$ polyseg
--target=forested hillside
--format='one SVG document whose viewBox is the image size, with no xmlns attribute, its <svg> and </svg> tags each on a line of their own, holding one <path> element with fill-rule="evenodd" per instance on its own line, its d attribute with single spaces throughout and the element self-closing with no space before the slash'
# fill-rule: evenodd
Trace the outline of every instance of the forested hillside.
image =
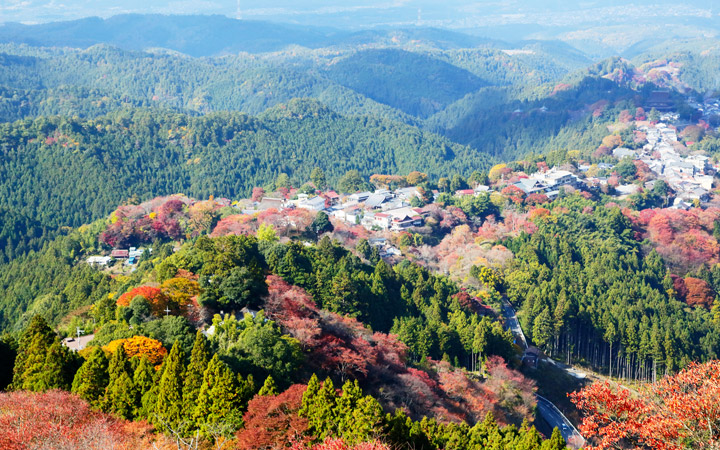
<svg viewBox="0 0 720 450">
<path fill-rule="evenodd" d="M 0 206 L 9 207 L 46 226 L 79 225 L 108 214 L 113 205 L 133 196 L 143 199 L 178 192 L 201 196 L 229 197 L 248 196 L 252 187 L 271 184 L 280 173 L 286 173 L 298 187 L 315 167 L 323 168 L 332 184 L 349 170 L 358 170 L 366 176 L 376 173 L 407 173 L 420 169 L 435 176 L 445 173 L 466 173 L 490 168 L 492 159 L 440 137 L 403 124 L 365 117 L 342 117 L 316 102 L 299 100 L 273 108 L 257 118 L 239 113 L 217 113 L 199 117 L 146 109 L 131 109 L 92 119 L 49 117 L 0 125 L 0 178 Z"/>
<path fill-rule="evenodd" d="M 55 114 L 90 117 L 128 106 L 144 106 L 170 108 L 202 114 L 215 111 L 232 110 L 255 114 L 295 98 L 315 98 L 340 114 L 380 117 L 448 133 L 453 138 L 471 133 L 476 124 L 467 122 L 467 116 L 483 112 L 487 106 L 485 98 L 493 98 L 506 112 L 518 109 L 517 101 L 546 96 L 552 92 L 552 85 L 541 87 L 543 83 L 556 82 L 590 62 L 577 52 L 560 45 L 523 43 L 519 49 L 500 43 L 458 49 L 456 37 L 420 32 L 399 31 L 395 34 L 370 33 L 378 42 L 367 48 L 356 48 L 357 42 L 336 48 L 300 49 L 256 55 L 243 54 L 209 58 L 195 58 L 160 50 L 145 52 L 122 50 L 102 43 L 83 50 L 45 48 L 14 44 L 0 46 L 0 87 L 0 118 L 9 121 L 31 116 Z M 501 147 L 507 134 L 494 132 Z M 525 152 L 538 141 L 533 140 L 522 147 Z M 426 125 L 423 120 L 440 113 L 442 120 L 430 118 Z M 501 153 L 503 149 L 495 148 L 492 153 Z"/>
<path fill-rule="evenodd" d="M 1 307 L 2 327 L 24 328 L 17 342 L 17 354 L 11 388 L 38 392 L 53 388 L 71 390 L 95 408 L 123 419 L 142 419 L 170 437 L 191 435 L 198 428 L 209 442 L 234 437 L 243 449 L 256 440 L 266 446 L 289 439 L 320 442 L 326 437 L 338 437 L 349 443 L 378 439 L 388 444 L 435 450 L 455 441 L 462 449 L 474 449 L 493 441 L 504 448 L 563 449 L 564 442 L 558 433 L 546 442 L 527 424 L 534 402 L 533 383 L 507 365 L 516 354 L 509 334 L 500 324 L 478 314 L 479 304 L 461 292 L 455 283 L 407 261 L 394 267 L 379 259 L 372 264 L 325 236 L 314 245 L 280 241 L 272 234 L 197 237 L 174 252 L 173 243 L 161 238 L 155 239 L 153 256 L 127 275 L 115 276 L 82 262 L 86 256 L 100 250 L 101 229 L 128 225 L 147 209 L 164 226 L 194 227 L 194 213 L 224 214 L 213 201 L 184 204 L 190 199 L 176 196 L 118 208 L 108 220 L 84 227 L 58 239 L 38 253 L 18 258 L 5 268 L 2 280 Z M 97 327 L 91 347 L 76 354 L 58 344 L 49 323 L 68 329 L 80 325 Z M 287 402 L 280 419 L 268 408 L 267 401 Z M 472 375 L 467 369 L 479 370 L 478 351 L 487 356 L 481 373 Z M 340 422 L 322 417 L 328 408 L 346 419 Z M 30 363 L 41 356 L 47 362 L 38 370 Z M 474 344 L 472 336 L 482 333 L 483 344 Z M 209 319 L 213 328 L 195 333 Z M 283 421 L 294 417 L 301 422 L 286 426 Z M 183 401 L 193 405 L 199 406 L 177 409 Z M 241 315 L 242 307 L 259 313 Z M 2 439 L 20 439 L 22 435 L 11 434 Z M 333 384 L 341 386 L 343 394 L 336 393 Z"/>
<path fill-rule="evenodd" d="M 329 66 L 328 76 L 342 85 L 350 88 L 374 100 L 394 107 L 414 116 L 425 118 L 446 107 L 466 94 L 476 91 L 488 83 L 468 72 L 445 62 L 423 55 L 396 50 L 369 50 L 352 55 Z"/>
<path fill-rule="evenodd" d="M 14 209 L 0 207 L 0 264 L 10 261 L 16 256 L 21 255 L 31 250 L 35 250 L 39 249 L 44 241 L 52 236 L 56 233 L 56 229 L 43 226 L 38 222 L 20 214 Z"/>
<path fill-rule="evenodd" d="M 654 380 L 659 374 L 672 372 L 694 360 L 714 359 L 720 356 L 720 336 L 715 328 L 713 316 L 707 308 L 688 308 L 686 302 L 694 303 L 680 289 L 676 279 L 656 251 L 643 249 L 633 233 L 633 221 L 617 209 L 600 207 L 577 197 L 558 204 L 567 210 L 554 216 L 555 220 L 538 220 L 538 230 L 531 235 L 509 240 L 506 244 L 518 257 L 506 279 L 510 299 L 521 307 L 521 323 L 535 344 L 561 359 L 581 358 L 620 377 Z"/>
<path fill-rule="evenodd" d="M 329 450 L 562 450 L 572 448 L 699 448 L 720 439 L 718 414 L 717 361 L 720 357 L 720 227 L 717 44 L 715 37 L 636 42 L 625 55 L 596 60 L 560 41 L 502 41 L 421 26 L 347 31 L 207 16 L 126 15 L 38 25 L 0 24 L 0 391 L 0 447 L 4 448 L 179 448 Z M 562 39 L 600 48 L 626 45 L 588 37 L 595 27 Z M 579 411 L 587 414 L 581 437 L 569 421 L 580 423 Z M 595 379 L 632 384 L 632 390 L 619 389 Z"/>
<path fill-rule="evenodd" d="M 9 44 L 0 49 L 0 85 L 12 90 L 3 93 L 3 102 L 13 101 L 13 96 L 20 96 L 21 109 L 7 108 L 2 120 L 14 120 L 28 116 L 55 114 L 89 116 L 96 112 L 108 111 L 113 105 L 136 105 L 183 109 L 195 113 L 232 110 L 255 114 L 275 105 L 297 98 L 316 98 L 327 103 L 340 113 L 364 114 L 412 123 L 412 118 L 388 106 L 383 105 L 314 73 L 311 66 L 301 60 L 294 63 L 290 57 L 276 59 L 250 56 L 232 56 L 210 59 L 191 58 L 165 52 L 147 53 L 122 50 L 105 45 L 97 45 L 83 51 L 45 49 Z M 71 109 L 67 103 L 82 102 L 90 107 Z M 92 98 L 85 97 L 84 92 L 92 93 Z M 78 95 L 72 90 L 78 90 L 84 95 Z"/>
</svg>

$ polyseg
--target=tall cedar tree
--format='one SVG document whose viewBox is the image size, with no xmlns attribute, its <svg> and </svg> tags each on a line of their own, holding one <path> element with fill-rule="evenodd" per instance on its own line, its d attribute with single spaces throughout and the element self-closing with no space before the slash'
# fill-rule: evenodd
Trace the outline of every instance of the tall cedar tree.
<svg viewBox="0 0 720 450">
<path fill-rule="evenodd" d="M 60 344 L 54 332 L 47 324 L 44 318 L 35 315 L 25 330 L 19 342 L 18 353 L 14 367 L 12 389 L 19 390 L 44 391 L 51 389 L 59 389 L 70 390 L 76 366 L 75 357 L 68 349 Z"/>
<path fill-rule="evenodd" d="M 150 362 L 146 357 L 142 357 L 138 365 L 135 370 L 133 378 L 133 382 L 135 390 L 135 405 L 134 416 L 137 418 L 149 418 L 150 414 L 154 411 L 155 403 L 157 395 L 157 384 L 158 374 Z"/>
<path fill-rule="evenodd" d="M 185 357 L 184 352 L 177 340 L 171 350 L 162 367 L 162 374 L 158 388 L 157 399 L 155 406 L 153 419 L 157 427 L 163 431 L 168 431 L 183 432 L 182 428 L 186 425 L 184 418 L 186 408 L 193 406 L 184 404 L 182 396 L 182 387 L 184 375 L 184 369 L 183 364 Z"/>
<path fill-rule="evenodd" d="M 276 388 L 274 380 L 272 376 L 268 376 L 265 380 L 263 385 L 257 395 L 262 396 L 273 396 L 278 394 Z"/>
<path fill-rule="evenodd" d="M 204 374 L 208 366 L 211 356 L 211 354 L 208 341 L 202 332 L 198 330 L 196 337 L 191 353 L 191 356 L 184 381 L 183 392 L 183 398 L 186 405 L 188 404 L 187 413 L 191 418 L 194 412 L 193 409 L 199 394 L 203 381 Z"/>
<path fill-rule="evenodd" d="M 211 426 L 216 431 L 219 426 L 223 434 L 228 436 L 236 431 L 242 424 L 242 419 L 240 390 L 238 382 L 230 368 L 216 355 L 211 359 L 205 372 L 200 390 L 197 399 L 196 405 L 186 405 L 190 407 L 194 406 L 194 425 L 199 428 L 202 434 L 208 436 L 212 435 Z"/>
<path fill-rule="evenodd" d="M 133 373 L 123 345 L 118 345 L 109 362 L 109 381 L 102 404 L 103 411 L 111 412 L 122 418 L 131 419 L 136 408 L 135 391 L 132 377 Z"/>
<path fill-rule="evenodd" d="M 566 450 L 566 443 L 560 432 L 558 428 L 554 428 L 552 433 L 551 438 L 543 442 L 541 446 L 541 450 Z"/>
<path fill-rule="evenodd" d="M 301 416 L 307 418 L 309 422 L 309 428 L 316 442 L 321 442 L 327 437 L 337 434 L 337 423 L 335 415 L 336 405 L 336 393 L 332 380 L 327 378 L 320 388 L 317 377 L 313 376 L 308 384 L 308 388 L 303 396 L 302 405 L 300 412 Z"/>
<path fill-rule="evenodd" d="M 336 407 L 337 429 L 338 435 L 342 437 L 347 444 L 354 444 L 369 441 L 382 431 L 383 421 L 383 411 L 381 406 L 375 399 L 370 396 L 363 396 L 357 380 L 352 382 L 348 380 L 344 385 L 342 395 L 338 398 Z"/>
<path fill-rule="evenodd" d="M 99 407 L 102 398 L 109 383 L 109 361 L 103 350 L 99 347 L 95 347 L 76 374 L 72 386 L 72 392 L 87 401 L 92 407 Z"/>
</svg>

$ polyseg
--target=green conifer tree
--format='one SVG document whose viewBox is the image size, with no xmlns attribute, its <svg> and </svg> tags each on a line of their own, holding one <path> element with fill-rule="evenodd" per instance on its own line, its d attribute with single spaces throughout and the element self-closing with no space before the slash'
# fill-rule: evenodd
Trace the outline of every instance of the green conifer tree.
<svg viewBox="0 0 720 450">
<path fill-rule="evenodd" d="M 358 424 L 354 423 L 354 413 L 359 401 L 362 399 L 362 392 L 358 384 L 357 380 L 353 381 L 347 380 L 342 388 L 342 393 L 336 401 L 335 412 L 335 416 L 337 420 L 337 430 L 339 436 L 344 437 L 348 434 L 352 433 L 352 429 Z"/>
<path fill-rule="evenodd" d="M 518 434 L 513 443 L 513 448 L 520 450 L 538 450 L 542 442 L 542 438 L 535 428 L 530 426 L 526 419 L 524 420 Z"/>
<path fill-rule="evenodd" d="M 150 414 L 154 411 L 154 403 L 156 399 L 157 391 L 157 373 L 146 357 L 142 357 L 134 372 L 133 381 L 135 392 L 135 402 L 134 417 L 139 418 L 149 418 Z"/>
<path fill-rule="evenodd" d="M 133 382 L 131 366 L 123 345 L 118 345 L 109 362 L 109 381 L 102 403 L 102 409 L 107 412 L 111 412 L 122 418 L 131 419 L 136 408 L 135 394 L 135 390 Z"/>
<path fill-rule="evenodd" d="M 19 340 L 18 351 L 13 372 L 13 378 L 12 389 L 21 390 L 42 391 L 55 388 L 62 389 L 69 389 L 72 381 L 73 358 L 69 353 L 68 349 L 59 344 L 57 336 L 42 316 L 34 316 Z"/>
<path fill-rule="evenodd" d="M 554 428 L 550 439 L 543 442 L 540 448 L 542 450 L 566 450 L 566 443 L 561 433 L 558 428 Z"/>
<path fill-rule="evenodd" d="M 319 389 L 318 385 L 317 378 L 313 376 L 310 381 L 307 389 L 303 396 L 300 414 L 308 419 L 310 432 L 312 432 L 315 440 L 319 442 L 323 441 L 326 437 L 337 435 L 337 422 L 335 417 L 337 401 L 337 397 L 334 386 L 331 379 L 327 378 Z"/>
<path fill-rule="evenodd" d="M 204 375 L 211 357 L 211 353 L 207 339 L 201 331 L 197 331 L 196 338 L 191 353 L 190 361 L 185 376 L 183 388 L 183 397 L 184 401 L 188 407 L 186 411 L 190 419 L 194 413 L 193 409 L 199 394 L 200 388 L 202 384 Z"/>
<path fill-rule="evenodd" d="M 99 407 L 102 398 L 109 383 L 108 360 L 103 350 L 99 347 L 95 347 L 76 374 L 72 386 L 72 392 L 87 401 L 94 407 Z"/>
<path fill-rule="evenodd" d="M 382 407 L 377 400 L 368 395 L 360 399 L 352 412 L 352 420 L 345 420 L 345 426 L 342 436 L 349 444 L 356 444 L 368 441 L 381 432 L 382 426 L 383 411 Z"/>
<path fill-rule="evenodd" d="M 239 408 L 240 404 L 239 388 L 235 376 L 229 367 L 215 355 L 211 360 L 205 372 L 195 408 L 193 426 L 199 429 L 204 436 L 211 436 L 219 430 L 222 430 L 221 434 L 233 434 L 242 424 L 242 414 Z"/>
<path fill-rule="evenodd" d="M 239 373 L 237 376 L 238 394 L 238 398 L 240 409 L 244 410 L 249 402 L 255 395 L 257 391 L 252 374 L 248 375 L 245 380 Z"/>
<path fill-rule="evenodd" d="M 492 413 L 488 411 L 483 421 L 476 424 L 470 430 L 470 444 L 471 448 L 484 448 L 490 436 L 493 432 L 497 432 L 498 427 L 496 422 Z"/>
<path fill-rule="evenodd" d="M 77 369 L 77 355 L 59 342 L 58 340 L 49 347 L 42 370 L 34 386 L 36 390 L 43 391 L 53 389 L 70 390 L 75 373 Z"/>
<path fill-rule="evenodd" d="M 308 382 L 306 389 L 303 395 L 302 400 L 301 407 L 298 414 L 302 417 L 308 418 L 310 413 L 313 408 L 314 403 L 320 389 L 320 384 L 317 377 L 314 373 Z"/>
<path fill-rule="evenodd" d="M 182 348 L 177 340 L 173 346 L 169 354 L 164 361 L 162 369 L 162 375 L 159 383 L 153 418 L 155 425 L 162 431 L 173 431 L 179 433 L 183 432 L 182 428 L 186 426 L 185 415 L 185 410 L 189 406 L 184 404 L 182 396 L 182 388 L 184 373 L 183 361 L 185 357 Z"/>
<path fill-rule="evenodd" d="M 265 380 L 263 385 L 257 395 L 260 396 L 272 396 L 277 394 L 276 386 L 272 376 L 268 376 Z"/>
</svg>

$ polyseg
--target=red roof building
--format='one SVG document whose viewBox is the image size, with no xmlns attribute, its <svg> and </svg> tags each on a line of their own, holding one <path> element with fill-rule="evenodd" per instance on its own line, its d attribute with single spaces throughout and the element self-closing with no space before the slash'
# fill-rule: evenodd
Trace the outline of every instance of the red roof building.
<svg viewBox="0 0 720 450">
<path fill-rule="evenodd" d="M 127 250 L 113 249 L 110 256 L 113 258 L 128 258 L 129 256 L 129 250 Z"/>
</svg>

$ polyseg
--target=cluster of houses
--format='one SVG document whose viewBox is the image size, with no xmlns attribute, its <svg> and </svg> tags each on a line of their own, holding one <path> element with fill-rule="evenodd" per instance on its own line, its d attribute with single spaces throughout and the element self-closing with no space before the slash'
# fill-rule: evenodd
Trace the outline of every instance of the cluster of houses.
<svg viewBox="0 0 720 450">
<path fill-rule="evenodd" d="M 709 121 L 716 116 L 720 116 L 720 99 L 716 98 L 708 98 L 704 99 L 701 103 L 697 101 L 693 98 L 687 98 L 687 104 L 691 107 L 697 111 L 702 114 L 702 118 L 707 121 Z"/>
<path fill-rule="evenodd" d="M 708 157 L 700 154 L 682 156 L 677 152 L 678 142 L 677 132 L 675 128 L 661 122 L 656 124 L 644 124 L 637 127 L 647 135 L 647 143 L 641 149 L 635 150 L 624 148 L 616 148 L 612 155 L 619 159 L 630 158 L 644 162 L 658 179 L 663 179 L 676 194 L 673 208 L 687 209 L 698 202 L 704 202 L 709 200 L 714 178 L 713 174 L 715 170 L 711 165 Z M 647 187 L 651 187 L 652 180 Z"/>
<path fill-rule="evenodd" d="M 137 248 L 135 247 L 131 247 L 128 249 L 113 249 L 110 253 L 110 255 L 99 255 L 91 256 L 86 259 L 86 263 L 92 266 L 99 267 L 109 267 L 113 261 L 120 260 L 124 260 L 126 265 L 131 266 L 137 264 L 144 254 L 146 250 L 150 253 L 152 253 L 152 248 L 148 248 L 146 249 L 142 247 Z"/>
<path fill-rule="evenodd" d="M 287 202 L 284 206 L 294 207 L 317 211 L 322 211 L 339 220 L 347 223 L 361 225 L 370 230 L 381 230 L 400 231 L 411 227 L 423 225 L 426 213 L 418 208 L 413 208 L 410 203 L 412 198 L 421 195 L 416 187 L 407 187 L 394 190 L 380 189 L 373 192 L 361 192 L 342 197 L 334 191 L 329 191 L 317 196 L 309 196 L 305 194 L 299 194 L 297 199 Z"/>
<path fill-rule="evenodd" d="M 520 189 L 527 194 L 545 194 L 550 200 L 554 200 L 559 194 L 559 189 L 564 186 L 579 187 L 581 184 L 580 179 L 572 173 L 566 170 L 562 170 L 554 166 L 552 169 L 542 172 L 537 172 L 532 174 L 527 178 L 521 179 L 511 185 Z"/>
</svg>

